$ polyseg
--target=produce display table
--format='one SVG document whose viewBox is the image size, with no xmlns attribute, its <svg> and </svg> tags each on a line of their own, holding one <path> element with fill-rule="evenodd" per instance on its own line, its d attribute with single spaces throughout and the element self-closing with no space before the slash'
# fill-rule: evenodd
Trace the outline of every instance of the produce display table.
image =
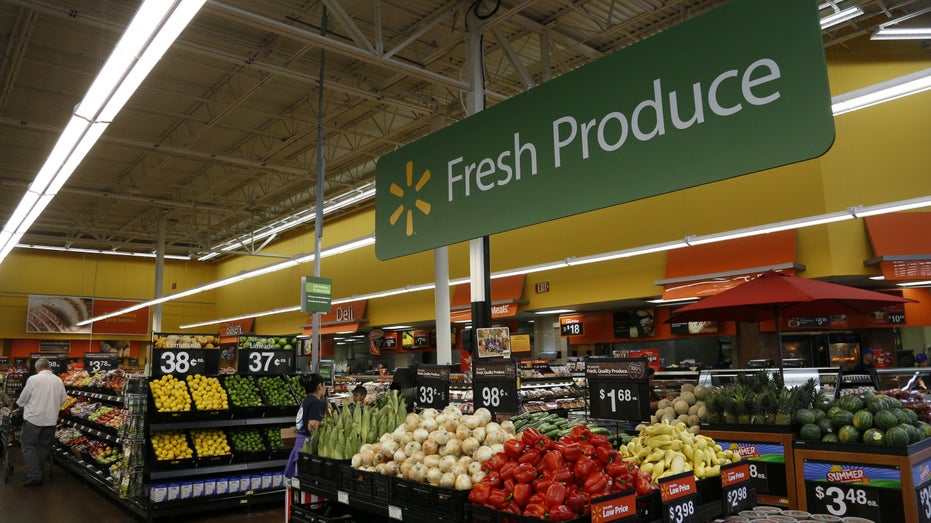
<svg viewBox="0 0 931 523">
<path fill-rule="evenodd" d="M 794 458 L 800 510 L 843 516 L 863 517 L 876 523 L 907 522 L 931 523 L 931 438 L 906 446 L 877 446 L 862 444 L 845 444 L 799 441 L 794 443 Z"/>
<path fill-rule="evenodd" d="M 791 456 L 794 442 L 798 437 L 792 426 L 728 425 L 702 425 L 701 434 L 711 437 L 724 449 L 737 450 L 742 458 L 751 464 L 751 485 L 755 489 L 758 503 L 793 509 L 800 509 L 795 479 L 798 468 L 796 462 Z"/>
</svg>

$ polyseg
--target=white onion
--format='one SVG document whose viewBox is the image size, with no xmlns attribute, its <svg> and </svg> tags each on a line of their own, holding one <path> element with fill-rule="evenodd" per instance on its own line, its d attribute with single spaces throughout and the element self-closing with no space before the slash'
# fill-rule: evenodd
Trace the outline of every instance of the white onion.
<svg viewBox="0 0 931 523">
<path fill-rule="evenodd" d="M 404 452 L 408 457 L 412 457 L 416 452 L 421 451 L 421 445 L 415 441 L 411 441 L 404 446 Z"/>
<path fill-rule="evenodd" d="M 494 452 L 490 447 L 486 446 L 480 446 L 473 454 L 473 459 L 479 463 L 483 463 L 489 460 L 494 456 Z"/>
<path fill-rule="evenodd" d="M 441 456 L 451 455 L 455 456 L 459 456 L 461 452 L 460 440 L 456 439 L 450 439 L 445 446 L 442 447 L 439 452 Z"/>
<path fill-rule="evenodd" d="M 434 420 L 438 426 L 442 426 L 447 420 L 448 418 L 447 414 L 443 413 L 441 413 Z"/>
<path fill-rule="evenodd" d="M 426 456 L 423 452 L 424 451 L 420 450 L 416 452 L 408 459 L 410 459 L 416 462 L 423 462 Z"/>
<path fill-rule="evenodd" d="M 470 431 L 475 428 L 482 424 L 482 418 L 477 416 L 473 414 L 474 415 L 469 415 L 465 416 L 460 420 L 461 424 L 465 424 Z"/>
<path fill-rule="evenodd" d="M 479 441 L 471 436 L 461 441 L 461 453 L 467 455 L 471 455 L 480 445 Z"/>
<path fill-rule="evenodd" d="M 405 421 L 403 426 L 406 431 L 412 432 L 418 427 L 421 420 L 419 416 L 415 413 L 411 413 L 406 416 Z"/>
<path fill-rule="evenodd" d="M 384 456 L 389 458 L 393 456 L 396 451 L 400 448 L 400 446 L 397 441 L 391 440 L 386 442 L 381 445 L 381 451 L 380 453 Z"/>
<path fill-rule="evenodd" d="M 369 466 L 371 467 L 366 467 L 364 470 L 367 472 L 375 472 L 375 467 L 373 466 Z"/>
<path fill-rule="evenodd" d="M 458 459 L 457 464 L 460 464 L 459 465 L 467 468 L 473 461 L 474 460 L 470 457 L 472 456 L 463 455 Z"/>
<path fill-rule="evenodd" d="M 473 485 L 470 477 L 466 474 L 460 474 L 455 478 L 454 488 L 457 490 L 470 490 Z"/>
<path fill-rule="evenodd" d="M 386 464 L 382 463 L 384 464 L 380 464 L 375 467 L 375 472 L 379 474 L 385 474 L 385 470 Z"/>
<path fill-rule="evenodd" d="M 405 446 L 412 441 L 414 441 L 413 433 L 411 432 L 406 432 L 399 443 L 402 447 Z"/>
<path fill-rule="evenodd" d="M 373 457 L 372 466 L 376 466 L 379 464 L 387 462 L 390 458 L 389 456 L 385 456 L 384 453 L 377 453 L 379 454 L 374 454 Z"/>
<path fill-rule="evenodd" d="M 485 478 L 486 474 L 484 471 L 478 471 L 478 472 L 471 474 L 471 479 L 473 483 L 473 485 L 483 481 L 481 480 Z"/>
<path fill-rule="evenodd" d="M 392 461 L 385 464 L 384 473 L 385 475 L 389 475 L 394 476 L 398 475 L 399 467 L 397 462 Z"/>
<path fill-rule="evenodd" d="M 491 446 L 492 453 L 495 454 L 503 452 L 504 452 L 504 448 L 502 443 L 496 443 Z"/>
<path fill-rule="evenodd" d="M 466 424 L 462 423 L 457 427 L 455 434 L 456 438 L 461 441 L 471 436 L 471 430 Z"/>
<path fill-rule="evenodd" d="M 428 468 L 425 478 L 427 483 L 433 486 L 438 486 L 443 473 L 440 469 L 435 467 Z"/>
<path fill-rule="evenodd" d="M 427 408 L 420 415 L 422 419 L 426 419 L 435 418 L 439 413 L 436 409 L 432 408 Z"/>
<path fill-rule="evenodd" d="M 366 450 L 364 451 L 360 451 L 361 463 L 360 466 L 368 467 L 372 465 L 374 458 L 375 453 L 371 450 Z M 356 468 L 360 468 L 354 465 L 352 465 Z"/>
<path fill-rule="evenodd" d="M 436 429 L 438 425 L 436 418 L 425 418 L 420 422 L 420 427 L 428 432 L 432 431 Z"/>
<path fill-rule="evenodd" d="M 444 473 L 440 480 L 440 486 L 446 488 L 453 488 L 455 484 L 456 478 L 457 477 L 450 473 Z"/>
<path fill-rule="evenodd" d="M 472 437 L 476 439 L 480 444 L 483 443 L 487 435 L 486 428 L 482 426 L 479 426 L 472 430 Z"/>
<path fill-rule="evenodd" d="M 362 455 L 360 450 L 360 453 L 354 454 L 351 460 L 351 467 L 356 469 L 360 468 L 361 465 L 362 467 Z"/>
<path fill-rule="evenodd" d="M 467 468 L 462 466 L 457 463 L 457 464 L 450 468 L 449 472 L 457 476 L 461 474 L 465 474 L 467 472 Z"/>
<path fill-rule="evenodd" d="M 419 443 L 423 443 L 427 439 L 429 435 L 429 431 L 424 428 L 416 428 L 412 434 L 413 440 Z"/>
<path fill-rule="evenodd" d="M 449 417 L 441 427 L 447 431 L 455 433 L 459 425 L 459 420 Z"/>
<path fill-rule="evenodd" d="M 492 420 L 492 416 L 489 410 L 483 407 L 478 409 L 474 411 L 473 415 L 483 420 L 482 425 L 488 424 Z"/>
<path fill-rule="evenodd" d="M 410 460 L 403 462 L 399 467 L 399 474 L 403 477 L 409 477 L 410 470 L 414 467 L 415 463 Z"/>
<path fill-rule="evenodd" d="M 406 460 L 408 456 L 406 454 L 404 450 L 400 449 L 394 453 L 392 460 L 398 463 L 402 463 Z"/>
<path fill-rule="evenodd" d="M 462 412 L 457 406 L 453 405 L 449 405 L 444 408 L 443 413 L 447 415 L 448 417 L 453 419 L 457 419 L 462 416 Z"/>
<path fill-rule="evenodd" d="M 393 441 L 393 433 L 384 433 L 386 434 L 382 434 L 379 440 L 379 442 L 383 443 L 387 441 Z"/>
<path fill-rule="evenodd" d="M 478 472 L 482 471 L 482 463 L 478 461 L 473 461 L 469 465 L 467 469 L 469 474 L 473 476 L 473 482 L 474 480 L 474 475 Z"/>
<path fill-rule="evenodd" d="M 434 455 L 439 451 L 439 446 L 436 440 L 428 439 L 422 443 L 422 450 L 426 456 Z"/>
<path fill-rule="evenodd" d="M 444 430 L 439 430 L 435 432 L 434 440 L 438 445 L 442 446 L 446 444 L 452 436 L 448 431 Z"/>
<path fill-rule="evenodd" d="M 516 434 L 516 430 L 514 424 L 511 420 L 505 420 L 505 421 L 501 423 L 501 429 L 508 433 L 512 435 Z"/>
<path fill-rule="evenodd" d="M 416 463 L 410 470 L 408 475 L 408 479 L 419 482 L 423 483 L 428 470 L 426 466 L 422 463 Z"/>
<path fill-rule="evenodd" d="M 431 468 L 438 467 L 441 460 L 440 456 L 436 454 L 426 455 L 423 462 L 426 466 Z"/>
<path fill-rule="evenodd" d="M 485 424 L 485 428 L 488 433 L 496 432 L 497 431 L 501 431 L 501 425 L 496 422 L 491 421 Z"/>
<path fill-rule="evenodd" d="M 397 427 L 392 433 L 391 436 L 395 442 L 400 443 L 403 437 L 407 432 L 404 425 Z"/>
<path fill-rule="evenodd" d="M 447 456 L 442 457 L 437 467 L 443 472 L 449 472 L 452 468 L 452 467 L 456 465 L 457 461 L 455 457 L 450 455 L 445 455 Z"/>
</svg>

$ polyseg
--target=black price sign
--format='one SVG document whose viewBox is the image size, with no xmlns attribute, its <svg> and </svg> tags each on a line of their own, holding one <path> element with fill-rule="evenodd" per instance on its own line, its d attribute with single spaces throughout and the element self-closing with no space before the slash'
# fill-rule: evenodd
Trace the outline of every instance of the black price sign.
<svg viewBox="0 0 931 523">
<path fill-rule="evenodd" d="M 29 366 L 31 373 L 36 374 L 35 363 L 38 359 L 44 358 L 48 360 L 50 369 L 54 373 L 59 375 L 64 372 L 67 371 L 68 367 L 66 359 L 64 355 L 51 355 L 39 353 L 31 353 L 30 356 L 30 366 Z"/>
<path fill-rule="evenodd" d="M 574 320 L 573 322 L 561 323 L 560 326 L 560 332 L 561 336 L 576 336 L 584 334 L 584 324 L 578 320 Z"/>
<path fill-rule="evenodd" d="M 830 483 L 815 481 L 805 481 L 808 510 L 813 513 L 824 513 L 842 517 L 855 516 L 865 518 L 878 523 L 884 520 L 879 505 L 879 496 L 875 489 L 869 488 L 854 484 Z"/>
<path fill-rule="evenodd" d="M 205 375 L 216 375 L 219 367 L 219 351 L 202 349 L 153 349 L 153 363 L 152 372 L 153 376 L 172 374 L 176 376 L 182 376 L 198 374 Z"/>
<path fill-rule="evenodd" d="M 238 356 L 238 371 L 240 374 L 263 375 L 280 375 L 292 373 L 294 368 L 294 356 L 293 351 L 257 349 L 240 349 Z"/>
<path fill-rule="evenodd" d="M 723 515 L 737 514 L 741 511 L 753 508 L 756 504 L 755 496 L 751 492 L 750 464 L 744 461 L 721 466 L 721 472 Z"/>
<path fill-rule="evenodd" d="M 448 405 L 449 401 L 450 370 L 448 366 L 442 365 L 419 365 L 416 370 L 416 380 L 415 401 L 418 408 L 428 408 L 443 409 Z"/>
<path fill-rule="evenodd" d="M 589 384 L 588 391 L 591 417 L 595 418 L 634 421 L 649 419 L 650 413 L 650 395 L 647 360 L 640 358 L 618 358 L 614 359 L 601 359 L 586 362 L 586 376 Z"/>
<path fill-rule="evenodd" d="M 751 484 L 756 491 L 762 493 L 770 493 L 774 492 L 770 488 L 768 479 L 770 475 L 765 462 L 759 461 L 749 461 L 748 464 L 751 480 Z"/>
<path fill-rule="evenodd" d="M 510 360 L 481 360 L 473 362 L 473 402 L 475 409 L 485 408 L 494 413 L 514 413 L 518 412 L 517 371 L 516 364 Z"/>
<path fill-rule="evenodd" d="M 86 371 L 91 374 L 102 372 L 107 372 L 111 370 L 117 369 L 119 365 L 118 360 L 118 354 L 112 353 L 84 353 L 84 366 Z"/>
<path fill-rule="evenodd" d="M 674 475 L 659 479 L 659 484 L 663 508 L 663 523 L 698 523 L 699 519 L 697 514 L 698 502 L 697 488 L 694 473 L 690 472 Z"/>
<path fill-rule="evenodd" d="M 916 489 L 916 495 L 918 519 L 919 523 L 931 523 L 931 482 L 929 482 L 924 484 Z"/>
</svg>

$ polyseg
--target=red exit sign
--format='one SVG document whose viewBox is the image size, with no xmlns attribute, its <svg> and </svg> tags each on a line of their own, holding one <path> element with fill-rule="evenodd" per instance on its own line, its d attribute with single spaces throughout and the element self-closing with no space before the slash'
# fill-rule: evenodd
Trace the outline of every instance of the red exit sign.
<svg viewBox="0 0 931 523">
<path fill-rule="evenodd" d="M 548 281 L 546 282 L 539 282 L 535 284 L 535 291 L 537 294 L 549 292 L 550 288 L 549 287 L 549 283 Z"/>
</svg>

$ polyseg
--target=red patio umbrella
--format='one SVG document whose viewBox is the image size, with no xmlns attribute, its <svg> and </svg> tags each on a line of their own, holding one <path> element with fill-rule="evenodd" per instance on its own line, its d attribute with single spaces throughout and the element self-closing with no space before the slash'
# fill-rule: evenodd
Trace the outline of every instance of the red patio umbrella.
<svg viewBox="0 0 931 523">
<path fill-rule="evenodd" d="M 787 275 L 773 271 L 768 271 L 749 281 L 728 290 L 676 310 L 666 322 L 711 321 L 755 321 L 774 320 L 779 348 L 779 368 L 782 369 L 781 318 L 787 315 L 798 317 L 832 314 L 867 314 L 893 304 L 902 303 L 916 303 L 916 301 L 898 296 L 805 278 Z"/>
</svg>

